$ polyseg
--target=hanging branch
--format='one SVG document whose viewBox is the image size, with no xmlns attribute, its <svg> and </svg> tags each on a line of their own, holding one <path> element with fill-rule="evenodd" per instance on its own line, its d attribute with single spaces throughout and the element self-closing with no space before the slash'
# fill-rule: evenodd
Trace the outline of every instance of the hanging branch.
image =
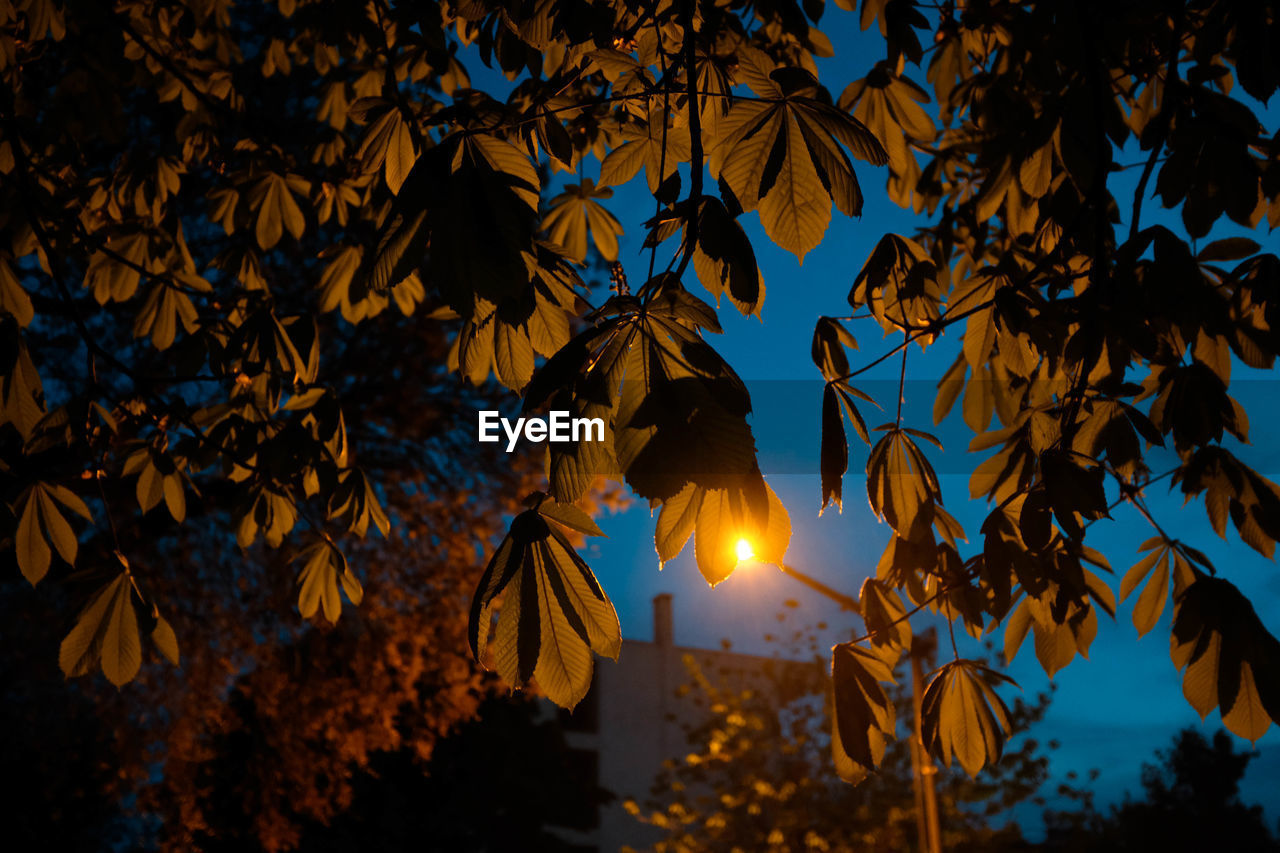
<svg viewBox="0 0 1280 853">
<path fill-rule="evenodd" d="M 662 72 L 663 90 L 663 120 L 658 175 L 658 186 L 660 190 L 665 179 L 665 169 L 667 154 L 670 83 L 665 50 L 657 14 L 657 0 L 654 0 L 653 28 L 657 43 L 656 47 Z M 651 246 L 651 251 L 646 281 L 640 290 L 645 294 L 653 277 L 656 262 L 657 244 Z M 655 219 L 661 216 L 663 205 L 660 198 L 655 197 Z"/>
<path fill-rule="evenodd" d="M 703 183 L 704 157 L 699 107 L 697 99 L 696 48 L 694 26 L 696 0 L 686 0 L 682 8 L 684 31 L 684 43 L 686 86 L 691 145 L 690 182 L 689 200 L 691 205 L 687 235 L 681 260 L 675 274 L 678 281 L 682 277 L 698 244 L 700 211 Z"/>
<path fill-rule="evenodd" d="M 1181 14 L 1175 18 L 1172 25 L 1170 54 L 1166 71 L 1159 114 L 1154 119 L 1156 130 L 1150 154 L 1145 163 L 1134 194 L 1129 235 L 1129 240 L 1135 240 L 1140 229 L 1140 214 L 1149 179 L 1163 149 L 1172 124 L 1174 95 L 1180 83 L 1177 71 L 1180 51 L 1181 35 Z"/>
</svg>

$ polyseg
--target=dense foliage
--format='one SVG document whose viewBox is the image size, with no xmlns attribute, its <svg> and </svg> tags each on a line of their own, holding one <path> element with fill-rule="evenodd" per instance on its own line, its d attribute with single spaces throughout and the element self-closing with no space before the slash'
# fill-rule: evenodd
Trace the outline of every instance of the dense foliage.
<svg viewBox="0 0 1280 853">
<path fill-rule="evenodd" d="M 225 0 L 0 1 L 0 342 L 4 548 L 31 585 L 75 578 L 83 605 L 59 649 L 63 673 L 132 681 L 148 646 L 191 667 L 206 648 L 230 677 L 243 675 L 234 649 L 289 628 L 275 593 L 293 585 L 302 618 L 332 623 L 363 597 L 371 643 L 381 619 L 407 619 L 425 578 L 413 562 L 387 561 L 383 605 L 372 607 L 352 555 L 373 529 L 402 538 L 413 558 L 462 572 L 489 528 L 427 527 L 420 518 L 495 522 L 512 493 L 445 424 L 474 401 L 441 393 L 446 366 L 490 392 L 495 382 L 520 395 L 526 411 L 549 407 L 606 420 L 606 441 L 550 445 L 544 478 L 491 561 L 472 608 L 470 646 L 481 656 L 498 606 L 493 662 L 505 679 L 572 706 L 590 683 L 592 653 L 617 654 L 617 616 L 571 537 L 598 531 L 582 507 L 598 474 L 614 476 L 658 511 L 654 545 L 665 562 L 693 540 L 697 566 L 713 585 L 733 572 L 740 536 L 766 561 L 781 562 L 791 533 L 786 512 L 758 470 L 746 386 L 706 340 L 721 324 L 694 284 L 743 314 L 763 314 L 763 285 L 742 219 L 755 213 L 771 241 L 802 259 L 822 238 L 833 212 L 855 217 L 882 183 L 893 201 L 920 214 L 916 234 L 883 236 L 851 286 L 852 316 L 818 320 L 812 354 L 823 376 L 822 503 L 841 502 L 850 426 L 867 445 L 867 498 L 893 533 L 861 600 L 867 635 L 834 650 L 836 765 L 850 779 L 879 763 L 898 728 L 886 686 L 917 611 L 928 607 L 975 635 L 1002 626 L 1010 658 L 1028 635 L 1050 674 L 1090 648 L 1099 612 L 1115 612 L 1108 558 L 1085 543 L 1090 525 L 1127 502 L 1154 532 L 1118 591 L 1138 595 L 1133 621 L 1145 633 L 1173 600 L 1173 657 L 1193 707 L 1256 739 L 1280 712 L 1280 647 L 1235 586 L 1148 510 L 1143 490 L 1162 479 L 1204 505 L 1213 528 L 1271 557 L 1280 534 L 1280 489 L 1231 450 L 1250 433 L 1247 414 L 1231 395 L 1232 375 L 1274 366 L 1280 261 L 1246 234 L 1280 224 L 1280 150 L 1256 114 L 1280 81 L 1280 13 L 1270 0 L 1140 0 L 1112 3 L 730 0 L 292 1 L 234 6 Z M 971 542 L 943 504 L 928 434 L 896 419 L 869 431 L 857 375 L 899 356 L 905 384 L 912 347 L 942 346 L 948 332 L 964 337 L 936 395 L 935 420 L 960 402 L 978 454 L 969 492 L 992 508 Z M 1000 756 L 1010 721 L 994 670 L 957 654 L 928 684 L 923 737 L 936 756 L 973 774 Z M 820 81 L 816 59 L 837 53 L 818 25 L 846 13 L 883 37 L 884 56 L 842 56 L 849 79 Z M 607 207 L 612 189 L 641 174 L 657 211 L 647 222 L 623 222 Z M 204 628 L 199 612 L 213 583 L 234 585 L 236 611 Z M 624 227 L 646 234 L 647 271 L 617 264 L 617 237 Z M 599 301 L 576 266 L 591 257 L 613 262 L 611 295 Z M 850 355 L 860 327 L 902 338 L 875 358 Z M 1175 467 L 1154 473 L 1144 461 L 1152 445 L 1176 451 Z M 1154 227 L 1142 218 L 1152 193 L 1177 215 Z M 496 68 L 508 85 L 473 88 L 470 70 Z M 213 530 L 232 531 L 246 558 L 223 549 Z"/>
<path fill-rule="evenodd" d="M 231 834 L 276 850 L 295 845 L 306 821 L 328 821 L 351 802 L 354 781 L 388 750 L 424 761 L 453 726 L 470 718 L 492 687 L 466 651 L 466 606 L 500 525 L 541 474 L 529 459 L 494 460 L 454 425 L 479 407 L 501 406 L 493 388 L 460 388 L 447 367 L 452 335 L 448 323 L 401 313 L 411 303 L 369 300 L 358 327 L 315 302 L 326 250 L 355 224 L 345 205 L 325 216 L 308 207 L 308 228 L 265 251 L 254 230 L 229 232 L 212 220 L 206 198 L 230 180 L 229 161 L 260 177 L 287 163 L 329 175 L 330 166 L 310 165 L 318 135 L 296 119 L 322 74 L 356 80 L 354 65 L 282 75 L 244 59 L 246 99 L 198 121 L 150 62 L 181 63 L 194 80 L 222 76 L 163 40 L 205 38 L 193 30 L 176 31 L 160 8 L 84 4 L 4 6 L 0 199 L 4 208 L 0 272 L 5 302 L 4 425 L 0 430 L 6 684 L 11 686 L 5 767 L 29 781 L 5 814 L 21 843 L 55 844 L 49 826 L 110 842 L 87 807 L 74 819 L 49 811 L 71 778 L 93 808 L 127 809 L 113 831 L 178 850 Z M 229 57 L 245 52 L 278 10 L 254 5 L 233 20 L 207 7 Z M 133 334 L 143 304 L 187 318 L 170 338 Z M 57 686 L 60 642 L 65 675 L 101 671 L 124 691 L 100 677 Z M 314 363 L 299 375 L 283 361 L 296 343 Z M 80 284 L 112 280 L 112 293 Z M 391 536 L 363 538 L 379 526 Z"/>
</svg>

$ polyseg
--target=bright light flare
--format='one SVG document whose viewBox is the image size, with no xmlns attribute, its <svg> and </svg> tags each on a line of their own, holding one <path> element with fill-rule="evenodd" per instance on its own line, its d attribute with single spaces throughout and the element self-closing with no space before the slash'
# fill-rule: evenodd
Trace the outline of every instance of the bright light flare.
<svg viewBox="0 0 1280 853">
<path fill-rule="evenodd" d="M 736 544 L 736 555 L 739 562 L 747 561 L 752 559 L 755 555 L 754 548 L 751 542 L 745 538 L 740 538 Z"/>
</svg>

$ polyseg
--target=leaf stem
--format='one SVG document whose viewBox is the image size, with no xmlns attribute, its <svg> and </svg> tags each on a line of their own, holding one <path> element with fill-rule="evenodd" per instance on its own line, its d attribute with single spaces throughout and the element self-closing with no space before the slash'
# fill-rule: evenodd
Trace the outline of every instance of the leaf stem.
<svg viewBox="0 0 1280 853">
<path fill-rule="evenodd" d="M 909 349 L 907 345 L 910 341 L 904 341 L 902 348 L 902 353 L 898 397 L 896 419 L 896 426 L 900 427 L 902 418 L 902 408 L 905 395 L 905 383 L 907 360 Z"/>
<path fill-rule="evenodd" d="M 1180 464 L 1148 480 L 1139 487 L 1133 486 L 1123 479 L 1115 472 L 1108 469 L 1112 476 L 1117 478 L 1120 485 L 1120 496 L 1107 507 L 1107 514 L 1120 505 L 1131 500 L 1131 495 L 1172 475 L 1181 469 Z M 1086 530 L 1101 518 L 1088 520 L 1083 526 Z"/>
</svg>

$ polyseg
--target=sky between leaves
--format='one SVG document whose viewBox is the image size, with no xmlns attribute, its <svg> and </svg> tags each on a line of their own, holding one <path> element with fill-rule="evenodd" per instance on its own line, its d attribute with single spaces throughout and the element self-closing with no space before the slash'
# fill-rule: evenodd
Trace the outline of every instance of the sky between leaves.
<svg viewBox="0 0 1280 853">
<path fill-rule="evenodd" d="M 867 447 L 851 442 L 843 514 L 831 507 L 819 518 L 820 482 L 818 470 L 822 381 L 808 354 L 813 326 L 819 314 L 847 314 L 846 296 L 859 269 L 883 233 L 911 234 L 924 221 L 891 203 L 884 192 L 885 171 L 862 164 L 861 175 L 866 201 L 861 220 L 835 212 L 823 240 L 801 263 L 769 240 L 754 213 L 739 220 L 750 236 L 767 290 L 761 321 L 729 309 L 718 314 L 726 334 L 711 341 L 749 386 L 761 469 L 790 512 L 793 531 L 787 562 L 852 596 L 873 572 L 889 531 L 866 507 L 862 473 Z M 1173 608 L 1165 608 L 1155 629 L 1137 643 L 1131 613 L 1136 595 L 1119 606 L 1116 621 L 1101 617 L 1091 660 L 1078 660 L 1054 676 L 1058 689 L 1049 712 L 1032 736 L 1065 744 L 1053 757 L 1054 775 L 1102 769 L 1095 787 L 1104 805 L 1137 788 L 1141 765 L 1186 725 L 1218 726 L 1216 709 L 1203 723 L 1181 694 L 1181 676 L 1170 661 L 1167 641 Z M 693 647 L 717 647 L 724 638 L 742 652 L 772 654 L 776 651 L 763 637 L 777 626 L 776 615 L 787 598 L 800 602 L 799 624 L 825 621 L 832 644 L 860 632 L 861 622 L 770 566 L 754 565 L 711 590 L 696 569 L 691 548 L 660 570 L 647 503 L 638 500 L 626 513 L 600 521 L 609 539 L 591 539 L 584 554 L 612 596 L 625 639 L 652 639 L 651 599 L 660 592 L 674 593 L 676 643 Z M 1264 625 L 1280 625 L 1280 573 L 1274 563 L 1235 541 L 1224 542 L 1213 531 L 1199 505 L 1181 512 L 1181 497 L 1158 484 L 1147 493 L 1151 509 L 1162 518 L 1177 519 L 1179 537 L 1203 550 L 1250 597 Z M 986 502 L 969 500 L 966 446 L 971 437 L 957 407 L 936 430 L 947 452 L 930 457 L 941 478 L 945 505 L 969 531 L 979 530 Z M 1241 401 L 1254 416 L 1253 445 L 1234 451 L 1272 479 L 1280 476 L 1280 435 L 1270 436 L 1265 424 L 1280 413 L 1280 379 L 1240 384 Z M 831 15 L 822 23 L 836 48 L 835 58 L 817 60 L 824 79 L 855 79 L 877 60 L 884 44 L 877 35 L 860 33 L 856 15 Z M 936 380 L 954 360 L 960 337 L 952 334 L 925 352 L 912 347 L 903 422 L 929 429 Z M 607 207 L 621 222 L 619 260 L 638 274 L 647 260 L 640 223 L 652 215 L 652 199 L 643 180 L 615 189 Z M 1114 588 L 1151 531 L 1127 505 L 1090 531 L 1090 544 L 1112 558 L 1118 576 L 1106 578 Z M 1270 793 L 1280 788 L 1280 727 L 1273 727 L 1254 746 L 1261 752 L 1244 780 L 1244 799 L 1266 804 L 1270 820 L 1280 819 L 1280 805 Z M 869 372 L 860 385 L 886 407 L 894 404 L 899 363 L 895 357 Z M 1008 670 L 1030 696 L 1050 682 L 1027 643 Z M 1246 233 L 1275 252 L 1277 236 L 1241 229 L 1223 217 L 1203 242 Z M 1177 214 L 1161 209 L 1158 197 L 1144 205 L 1144 225 L 1180 225 Z M 476 66 L 475 84 L 499 92 L 510 86 L 501 75 Z M 1131 196 L 1138 169 L 1113 177 L 1117 198 Z M 868 336 L 858 341 L 868 361 L 893 343 Z M 1264 125 L 1280 124 L 1280 101 L 1256 109 Z M 1028 805 L 1018 818 L 1034 837 L 1039 808 Z M 979 655 L 981 644 L 957 632 L 962 656 Z M 1135 151 L 1118 159 L 1123 165 L 1145 159 Z M 1001 648 L 1004 625 L 992 636 Z M 596 666 L 616 665 L 600 658 Z"/>
</svg>

